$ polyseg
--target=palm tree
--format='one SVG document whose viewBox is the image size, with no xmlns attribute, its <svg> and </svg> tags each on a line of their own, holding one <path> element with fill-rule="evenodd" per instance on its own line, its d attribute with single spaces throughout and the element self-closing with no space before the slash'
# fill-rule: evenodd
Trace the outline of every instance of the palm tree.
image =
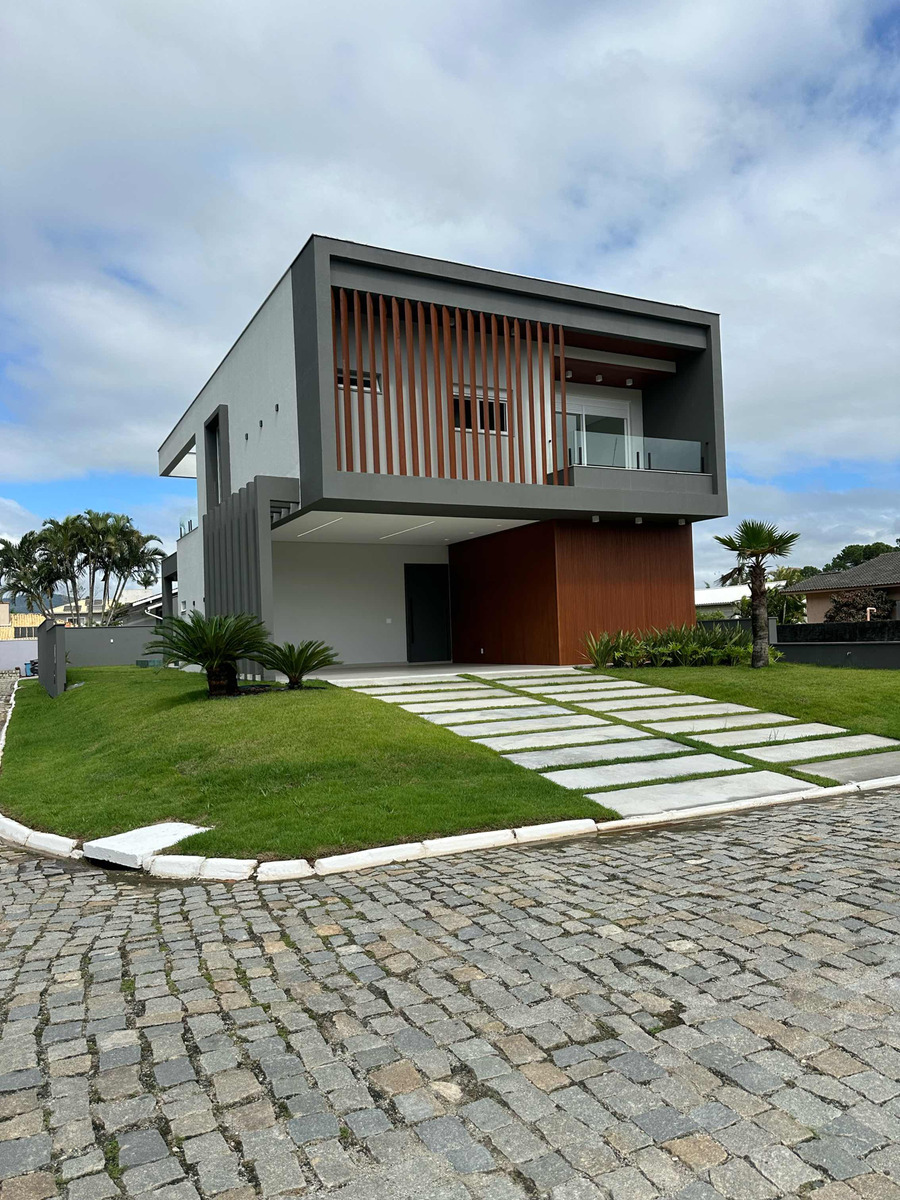
<svg viewBox="0 0 900 1200">
<path fill-rule="evenodd" d="M 734 535 L 716 536 L 715 540 L 737 556 L 737 564 L 731 571 L 722 576 L 721 583 L 726 586 L 746 579 L 750 586 L 751 622 L 753 645 L 751 667 L 756 668 L 767 666 L 769 661 L 768 624 L 766 576 L 767 566 L 773 558 L 787 558 L 799 538 L 800 534 L 780 530 L 772 523 L 746 519 L 739 523 Z"/>
<path fill-rule="evenodd" d="M 304 676 L 308 674 L 339 662 L 334 649 L 321 641 L 305 641 L 297 645 L 287 642 L 281 645 L 271 644 L 266 648 L 265 655 L 260 661 L 268 669 L 280 672 L 287 676 L 288 689 L 302 688 Z"/>
<path fill-rule="evenodd" d="M 54 560 L 59 576 L 66 588 L 77 626 L 81 624 L 79 580 L 83 564 L 82 559 L 87 543 L 84 519 L 79 515 L 65 517 L 60 520 L 54 519 L 44 520 L 42 528 L 42 538 L 45 551 Z"/>
<path fill-rule="evenodd" d="M 186 618 L 170 617 L 161 622 L 156 636 L 147 643 L 144 650 L 145 654 L 160 653 L 166 663 L 186 663 L 200 666 L 206 672 L 209 696 L 237 695 L 237 661 L 246 658 L 262 663 L 268 646 L 267 633 L 262 623 L 256 616 L 246 613 L 212 616 L 205 616 L 197 610 L 192 610 Z"/>
<path fill-rule="evenodd" d="M 46 618 L 53 618 L 53 596 L 62 581 L 56 560 L 45 552 L 42 533 L 28 531 L 16 542 L 0 537 L 0 598 L 24 597 L 30 612 L 38 611 Z"/>
<path fill-rule="evenodd" d="M 104 560 L 108 533 L 110 524 L 114 519 L 114 513 L 87 509 L 83 515 L 84 548 L 83 565 L 87 572 L 88 624 L 94 625 L 95 591 Z"/>
</svg>

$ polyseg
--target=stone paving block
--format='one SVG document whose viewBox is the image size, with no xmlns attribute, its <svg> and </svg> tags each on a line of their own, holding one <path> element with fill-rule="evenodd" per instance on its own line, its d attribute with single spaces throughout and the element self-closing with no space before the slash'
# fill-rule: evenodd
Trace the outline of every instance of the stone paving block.
<svg viewBox="0 0 900 1200">
<path fill-rule="evenodd" d="M 664 689 L 661 694 L 655 694 L 649 689 L 645 691 L 634 691 L 624 696 L 610 694 L 593 703 L 591 707 L 597 711 L 606 711 L 617 712 L 622 710 L 622 720 L 629 720 L 628 710 L 640 708 L 673 710 L 673 715 L 679 715 L 674 711 L 683 706 L 696 706 L 718 703 L 708 697 L 679 693 Z"/>
<path fill-rule="evenodd" d="M 900 752 L 885 752 L 859 757 L 798 762 L 795 769 L 826 777 L 841 783 L 847 783 L 886 778 L 892 778 L 900 775 Z"/>
<path fill-rule="evenodd" d="M 118 1162 L 123 1169 L 164 1158 L 169 1152 L 167 1145 L 158 1131 L 153 1129 L 124 1133 L 118 1137 Z"/>
<path fill-rule="evenodd" d="M 801 760 L 810 761 L 850 752 L 878 750 L 886 747 L 900 745 L 896 740 L 876 735 L 853 735 L 810 740 L 800 744 L 780 744 L 748 748 L 742 752 L 749 757 L 767 762 L 795 762 Z M 900 752 L 896 758 L 900 762 Z"/>
<path fill-rule="evenodd" d="M 599 793 L 588 797 L 614 809 L 624 816 L 635 816 L 754 798 L 811 791 L 812 787 L 790 776 L 766 771 L 755 771 L 746 774 L 640 787 Z"/>
<path fill-rule="evenodd" d="M 794 741 L 801 738 L 847 733 L 845 728 L 812 722 L 764 728 L 743 730 L 739 729 L 711 733 L 699 739 L 708 744 L 716 746 L 736 747 L 779 743 L 783 741 Z"/>
<path fill-rule="evenodd" d="M 509 711 L 502 709 L 484 708 L 460 711 L 422 714 L 425 719 L 437 724 L 448 727 L 454 732 L 461 732 L 467 736 L 479 736 L 482 731 L 479 727 L 489 723 L 510 724 L 514 728 L 549 728 L 553 726 L 518 726 L 518 721 L 541 719 L 565 715 L 572 724 L 584 724 L 583 719 L 579 719 L 567 709 L 551 704 L 531 704 L 526 699 L 526 706 L 513 708 Z M 487 732 L 503 732 L 503 730 Z"/>
<path fill-rule="evenodd" d="M 417 1126 L 417 1133 L 427 1147 L 435 1153 L 447 1158 L 456 1171 L 462 1174 L 494 1169 L 494 1160 L 486 1148 L 473 1141 L 462 1123 L 455 1118 L 442 1117 Z"/>
<path fill-rule="evenodd" d="M 747 769 L 744 764 L 712 754 L 690 754 L 645 762 L 631 762 L 602 766 L 551 771 L 543 773 L 545 778 L 562 786 L 585 791 L 594 788 L 665 779 L 685 775 L 713 773 L 723 774 Z"/>
<path fill-rule="evenodd" d="M 514 720 L 488 720 L 471 724 L 453 724 L 449 726 L 450 731 L 474 739 L 491 736 L 571 729 L 581 729 L 591 726 L 609 726 L 609 722 L 601 718 L 575 714 L 555 706 L 538 706 L 533 714 L 523 719 L 523 710 L 517 710 Z"/>
<path fill-rule="evenodd" d="M 546 747 L 577 745 L 588 743 L 594 744 L 601 740 L 620 741 L 650 737 L 646 732 L 625 726 L 615 726 L 609 725 L 604 728 L 588 727 L 574 729 L 492 737 L 474 739 L 479 743 L 499 752 L 535 749 Z"/>
<path fill-rule="evenodd" d="M 734 714 L 697 716 L 689 718 L 660 720 L 658 713 L 643 723 L 649 728 L 668 733 L 678 733 L 689 734 L 701 732 L 771 725 L 783 725 L 794 719 L 781 714 L 761 712 L 751 712 Z"/>
<path fill-rule="evenodd" d="M 13 1176 L 25 1175 L 49 1164 L 51 1152 L 51 1140 L 48 1134 L 43 1133 L 35 1136 L 12 1140 L 0 1143 L 0 1179 L 7 1179 Z"/>
<path fill-rule="evenodd" d="M 570 688 L 532 689 L 536 694 L 551 702 L 580 704 L 584 701 L 614 701 L 631 699 L 634 705 L 646 699 L 649 703 L 651 697 L 662 697 L 676 695 L 668 689 L 642 688 L 611 688 L 607 685 L 596 685 Z"/>
<path fill-rule="evenodd" d="M 715 716 L 742 715 L 746 716 L 755 715 L 754 710 L 743 705 L 727 702 L 713 702 L 707 701 L 701 704 L 687 704 L 673 708 L 665 707 L 661 709 L 651 706 L 630 708 L 627 712 L 627 720 L 635 722 L 644 723 L 663 732 L 667 730 L 680 731 L 672 722 L 690 719 L 710 719 Z M 605 704 L 589 701 L 580 706 L 598 712 L 609 711 Z M 621 713 L 622 719 L 625 719 L 625 713 Z"/>
<path fill-rule="evenodd" d="M 507 755 L 509 760 L 519 766 L 535 770 L 572 764 L 598 762 L 607 759 L 629 759 L 691 752 L 691 748 L 672 740 L 647 737 L 628 741 L 606 740 L 583 746 L 521 752 Z"/>
<path fill-rule="evenodd" d="M 478 713 L 474 720 L 480 719 L 480 710 L 525 708 L 532 707 L 533 703 L 528 697 L 511 695 L 506 692 L 493 694 L 487 693 L 479 697 L 466 700 L 456 699 L 432 700 L 420 703 L 404 704 L 399 706 L 406 711 L 423 715 L 440 713 L 449 714 L 459 720 L 458 714 L 472 712 Z"/>
</svg>

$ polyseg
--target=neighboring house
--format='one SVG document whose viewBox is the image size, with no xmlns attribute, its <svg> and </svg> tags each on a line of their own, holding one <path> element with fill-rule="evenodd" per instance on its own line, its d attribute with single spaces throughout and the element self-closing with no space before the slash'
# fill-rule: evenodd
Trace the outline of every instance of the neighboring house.
<svg viewBox="0 0 900 1200">
<path fill-rule="evenodd" d="M 8 602 L 0 602 L 0 641 L 4 641 L 25 638 L 34 638 L 38 627 L 44 619 L 40 614 L 12 612 Z"/>
<path fill-rule="evenodd" d="M 317 237 L 310 239 L 159 450 L 161 475 L 197 477 L 199 524 L 183 533 L 163 569 L 164 612 L 174 611 L 173 584 L 178 581 L 177 611 L 257 612 L 278 641 L 317 638 L 333 644 L 345 662 L 428 661 L 554 663 L 579 661 L 584 633 L 694 620 L 691 523 L 727 513 L 718 318 L 715 314 Z"/>
<path fill-rule="evenodd" d="M 807 609 L 807 620 L 810 624 L 823 622 L 832 602 L 832 596 L 852 593 L 871 588 L 883 589 L 894 603 L 894 617 L 900 620 L 900 551 L 893 551 L 869 560 L 857 566 L 844 571 L 821 573 L 810 576 L 786 587 L 786 593 L 806 595 Z"/>
<path fill-rule="evenodd" d="M 699 588 L 695 590 L 695 608 L 698 619 L 719 614 L 726 618 L 740 617 L 740 601 L 745 598 L 749 598 L 750 592 L 749 585 L 735 585 L 727 587 L 721 587 Z"/>
<path fill-rule="evenodd" d="M 718 613 L 729 619 L 741 616 L 741 601 L 750 597 L 750 585 L 734 585 L 729 587 L 701 588 L 695 590 L 695 607 L 698 620 Z M 767 588 L 771 593 L 785 586 L 779 581 L 768 581 Z"/>
</svg>

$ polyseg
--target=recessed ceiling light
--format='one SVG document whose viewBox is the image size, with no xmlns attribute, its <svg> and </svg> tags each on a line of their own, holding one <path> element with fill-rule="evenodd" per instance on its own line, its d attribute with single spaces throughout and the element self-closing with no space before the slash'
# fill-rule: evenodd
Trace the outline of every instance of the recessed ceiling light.
<svg viewBox="0 0 900 1200">
<path fill-rule="evenodd" d="M 378 539 L 380 540 L 384 540 L 423 528 L 433 525 L 436 521 L 430 521 L 411 527 L 405 528 L 383 536 Z"/>
<path fill-rule="evenodd" d="M 603 374 L 599 374 L 595 376 L 595 382 L 599 384 L 600 383 L 602 383 L 603 379 Z"/>
<path fill-rule="evenodd" d="M 625 382 L 626 382 L 626 386 L 630 386 L 629 387 L 633 385 L 633 379 L 631 378 L 627 378 Z"/>
</svg>

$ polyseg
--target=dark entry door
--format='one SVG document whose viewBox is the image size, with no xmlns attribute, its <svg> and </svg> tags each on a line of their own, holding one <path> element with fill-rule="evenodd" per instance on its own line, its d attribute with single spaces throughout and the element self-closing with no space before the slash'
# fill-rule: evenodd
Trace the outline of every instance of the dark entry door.
<svg viewBox="0 0 900 1200">
<path fill-rule="evenodd" d="M 445 564 L 405 564 L 406 623 L 407 633 L 407 656 L 409 662 L 450 661 L 451 656 L 450 602 L 449 597 L 449 567 Z"/>
</svg>

